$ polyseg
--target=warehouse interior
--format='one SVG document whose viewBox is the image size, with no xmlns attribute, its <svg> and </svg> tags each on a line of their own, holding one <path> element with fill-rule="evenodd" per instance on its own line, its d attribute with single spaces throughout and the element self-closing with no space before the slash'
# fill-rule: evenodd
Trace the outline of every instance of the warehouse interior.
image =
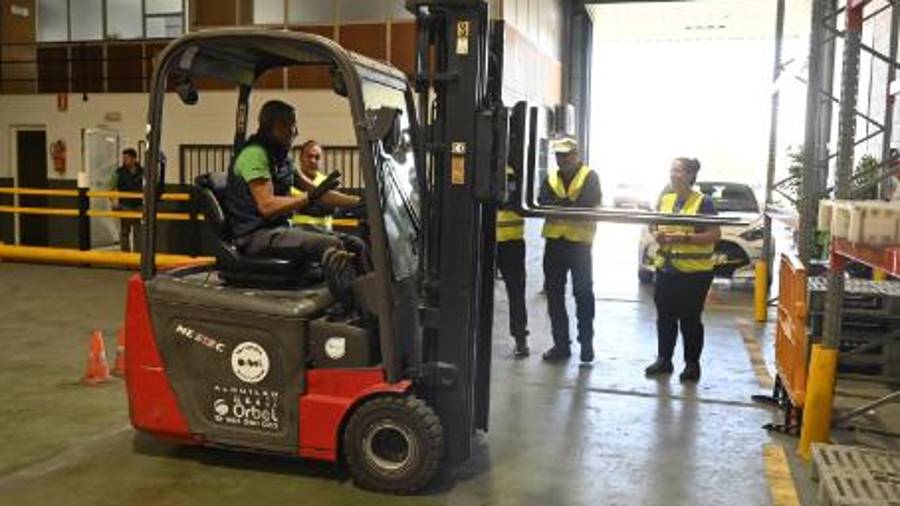
<svg viewBox="0 0 900 506">
<path fill-rule="evenodd" d="M 895 130 L 900 9 L 891 0 L 470 0 L 0 0 L 0 335 L 7 348 L 0 361 L 0 503 L 17 505 L 303 503 L 321 504 L 584 505 L 801 505 L 900 504 L 900 135 Z M 205 181 L 231 180 L 267 103 L 276 100 L 293 106 L 297 118 L 283 155 L 299 172 L 310 139 L 321 148 L 320 177 L 336 169 L 342 191 L 360 202 L 329 215 L 327 231 L 290 225 L 334 237 L 360 237 L 372 259 L 347 282 L 326 258 L 305 264 L 290 285 L 270 285 L 286 267 L 256 261 L 230 231 L 229 196 Z M 719 233 L 708 246 L 710 288 L 701 297 L 702 376 L 685 380 L 685 320 L 667 374 L 644 374 L 659 352 L 661 290 L 676 267 L 658 233 L 665 228 Z M 548 223 L 592 231 L 585 243 L 591 280 L 589 332 L 576 268 L 562 272 L 564 293 L 553 287 Z M 599 183 L 598 205 L 548 204 L 568 141 Z M 523 246 L 522 288 L 530 353 L 521 353 L 509 271 L 502 271 L 503 213 L 513 210 Z M 675 185 L 674 166 L 692 158 L 700 165 L 687 189 L 715 207 L 715 214 L 685 218 L 683 209 L 663 204 Z M 233 385 L 286 423 L 253 429 L 233 403 L 220 412 L 219 384 Z M 558 300 L 563 298 L 572 356 L 546 356 L 559 346 Z M 121 188 L 129 148 L 146 178 L 135 191 Z M 376 452 L 378 430 L 399 435 L 401 443 Z M 289 197 L 311 204 L 318 180 Z M 412 485 L 399 476 L 431 457 Z M 381 421 L 359 415 L 395 401 Z M 422 440 L 415 419 L 443 435 Z M 203 190 L 219 200 L 221 225 Z M 241 428 L 218 422 L 228 409 Z M 584 332 L 592 334 L 593 352 L 586 358 Z M 264 378 L 249 378 L 249 356 Z"/>
</svg>

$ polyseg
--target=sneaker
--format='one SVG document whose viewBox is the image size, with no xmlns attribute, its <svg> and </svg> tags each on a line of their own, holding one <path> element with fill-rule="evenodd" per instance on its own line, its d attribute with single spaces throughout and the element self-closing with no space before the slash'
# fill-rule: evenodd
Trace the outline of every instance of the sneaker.
<svg viewBox="0 0 900 506">
<path fill-rule="evenodd" d="M 649 377 L 670 374 L 675 370 L 671 361 L 666 361 L 661 359 L 657 359 L 654 363 L 649 366 L 645 368 L 645 375 Z"/>
<path fill-rule="evenodd" d="M 701 369 L 699 363 L 690 363 L 686 364 L 684 370 L 680 373 L 679 377 L 680 381 L 685 382 L 698 382 L 700 378 L 701 374 Z"/>
<path fill-rule="evenodd" d="M 530 356 L 530 349 L 527 344 L 523 343 L 516 343 L 514 350 L 514 358 L 525 358 Z"/>
<path fill-rule="evenodd" d="M 542 358 L 545 361 L 557 361 L 566 360 L 571 357 L 571 350 L 559 348 L 555 346 L 543 353 Z"/>
<path fill-rule="evenodd" d="M 589 363 L 593 361 L 595 356 L 593 347 L 592 342 L 589 341 L 581 344 L 580 357 L 581 362 L 585 363 Z"/>
</svg>

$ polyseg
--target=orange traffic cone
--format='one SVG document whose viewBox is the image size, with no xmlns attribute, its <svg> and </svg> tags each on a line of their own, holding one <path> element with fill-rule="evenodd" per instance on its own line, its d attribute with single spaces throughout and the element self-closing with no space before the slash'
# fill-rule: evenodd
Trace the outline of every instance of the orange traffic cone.
<svg viewBox="0 0 900 506">
<path fill-rule="evenodd" d="M 109 368 L 106 359 L 103 337 L 101 331 L 95 330 L 92 334 L 90 342 L 90 349 L 85 376 L 82 379 L 82 383 L 90 385 L 96 385 L 108 381 L 110 378 Z"/>
<path fill-rule="evenodd" d="M 116 353 L 112 375 L 118 377 L 124 377 L 125 373 L 125 334 L 124 327 L 119 329 L 117 336 L 117 340 Z"/>
</svg>

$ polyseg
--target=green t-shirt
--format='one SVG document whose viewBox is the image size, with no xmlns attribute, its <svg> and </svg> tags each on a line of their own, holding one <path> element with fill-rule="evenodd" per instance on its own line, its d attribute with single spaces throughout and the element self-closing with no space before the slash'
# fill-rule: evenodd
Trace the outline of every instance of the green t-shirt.
<svg viewBox="0 0 900 506">
<path fill-rule="evenodd" d="M 269 159 L 265 149 L 258 145 L 250 145 L 243 149 L 238 156 L 234 164 L 234 170 L 236 175 L 240 175 L 246 183 L 259 179 L 271 180 L 271 175 L 269 169 Z"/>
</svg>

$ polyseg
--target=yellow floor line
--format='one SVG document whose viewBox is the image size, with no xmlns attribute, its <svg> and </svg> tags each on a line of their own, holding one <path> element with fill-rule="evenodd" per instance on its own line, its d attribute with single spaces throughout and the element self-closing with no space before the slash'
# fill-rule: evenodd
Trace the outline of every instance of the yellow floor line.
<svg viewBox="0 0 900 506">
<path fill-rule="evenodd" d="M 740 317 L 737 321 L 737 325 L 752 365 L 759 384 L 762 388 L 771 389 L 774 387 L 774 380 L 765 362 L 764 355 L 762 351 L 760 342 L 753 331 L 750 323 Z"/>
<path fill-rule="evenodd" d="M 779 445 L 772 443 L 763 444 L 763 455 L 765 467 L 765 475 L 768 483 L 774 506 L 799 506 L 800 504 L 793 478 L 788 466 L 787 457 L 783 448 Z"/>
</svg>

